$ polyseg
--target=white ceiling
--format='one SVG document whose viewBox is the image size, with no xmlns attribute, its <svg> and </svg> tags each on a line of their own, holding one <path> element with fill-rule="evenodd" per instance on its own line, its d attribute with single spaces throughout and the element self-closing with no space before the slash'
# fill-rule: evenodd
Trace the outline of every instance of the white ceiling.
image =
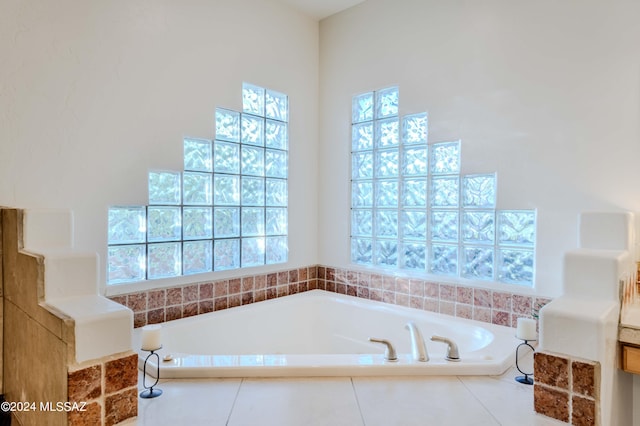
<svg viewBox="0 0 640 426">
<path fill-rule="evenodd" d="M 319 21 L 320 20 L 334 14 L 363 2 L 364 0 L 277 0 L 292 7 L 313 18 Z"/>
</svg>

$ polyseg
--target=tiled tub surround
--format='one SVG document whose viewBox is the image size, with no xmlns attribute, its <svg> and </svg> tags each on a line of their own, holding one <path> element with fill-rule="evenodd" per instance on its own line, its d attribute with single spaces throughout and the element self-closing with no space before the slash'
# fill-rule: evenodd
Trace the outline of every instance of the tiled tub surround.
<svg viewBox="0 0 640 426">
<path fill-rule="evenodd" d="M 134 311 L 134 326 L 138 327 L 229 308 L 315 289 L 319 289 L 404 306 L 500 325 L 515 327 L 519 317 L 531 318 L 540 307 L 548 303 L 550 299 L 508 292 L 450 284 L 323 266 L 312 266 L 264 274 L 137 292 L 109 297 Z"/>
<path fill-rule="evenodd" d="M 570 357 L 542 352 L 537 352 L 534 356 L 534 375 L 536 379 L 534 386 L 534 407 L 536 412 L 574 425 L 582 426 L 599 424 L 600 384 L 600 364 L 596 362 L 574 359 Z"/>
</svg>

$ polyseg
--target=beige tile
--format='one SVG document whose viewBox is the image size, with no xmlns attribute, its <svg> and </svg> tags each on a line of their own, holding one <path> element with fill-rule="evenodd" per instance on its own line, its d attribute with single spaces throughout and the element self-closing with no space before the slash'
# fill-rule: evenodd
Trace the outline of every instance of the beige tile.
<svg viewBox="0 0 640 426">
<path fill-rule="evenodd" d="M 479 403 L 477 399 L 457 377 L 435 377 L 382 379 L 378 378 L 353 378 L 354 386 L 366 426 L 379 426 L 400 425 L 404 426 L 445 425 L 500 425 L 490 412 Z"/>
<path fill-rule="evenodd" d="M 564 423 L 536 414 L 533 407 L 533 386 L 526 385 L 515 382 L 509 382 L 504 380 L 487 378 L 482 376 L 468 376 L 459 378 L 463 383 L 480 402 L 497 420 L 502 425 L 518 425 L 525 426 L 560 425 Z"/>
<path fill-rule="evenodd" d="M 175 379 L 161 382 L 158 386 L 163 392 L 161 396 L 151 399 L 143 399 L 138 397 L 138 413 L 137 424 L 141 426 L 184 425 L 191 425 L 195 426 L 202 425 L 213 426 L 226 424 L 241 382 L 241 379 L 207 379 L 181 380 Z"/>
<path fill-rule="evenodd" d="M 280 379 L 245 379 L 242 384 L 229 421 L 229 426 L 252 426 L 256 425 L 267 426 L 296 426 L 300 425 L 311 426 L 322 426 L 326 425 L 337 426 L 355 426 L 363 424 L 350 378 L 302 378 Z"/>
</svg>

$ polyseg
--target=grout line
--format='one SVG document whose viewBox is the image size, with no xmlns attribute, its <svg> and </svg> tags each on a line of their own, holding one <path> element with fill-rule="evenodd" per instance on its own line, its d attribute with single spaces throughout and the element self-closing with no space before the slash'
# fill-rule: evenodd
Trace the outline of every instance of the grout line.
<svg viewBox="0 0 640 426">
<path fill-rule="evenodd" d="M 245 378 L 242 378 L 239 385 L 228 415 L 225 424 L 225 426 L 229 425 L 230 420 L 234 410 L 242 385 L 244 384 Z"/>
<path fill-rule="evenodd" d="M 354 395 L 363 426 L 365 426 L 365 422 L 363 414 L 358 397 L 357 391 L 354 384 L 353 377 L 349 377 L 351 383 Z"/>
<path fill-rule="evenodd" d="M 490 409 L 486 406 L 485 405 L 479 397 L 471 390 L 460 376 L 455 376 L 458 380 L 463 386 L 472 396 L 485 410 L 496 422 L 496 424 L 501 425 L 501 423 L 499 420 Z"/>
</svg>

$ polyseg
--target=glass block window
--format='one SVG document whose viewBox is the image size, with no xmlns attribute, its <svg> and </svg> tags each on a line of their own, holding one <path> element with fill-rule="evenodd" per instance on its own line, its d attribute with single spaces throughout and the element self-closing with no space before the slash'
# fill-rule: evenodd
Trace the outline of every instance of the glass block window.
<svg viewBox="0 0 640 426">
<path fill-rule="evenodd" d="M 429 143 L 427 112 L 399 116 L 399 91 L 396 86 L 357 95 L 352 98 L 351 157 L 351 258 L 353 263 L 372 266 L 420 271 L 438 275 L 456 276 L 475 280 L 498 281 L 532 286 L 534 281 L 536 219 L 535 210 L 496 210 L 497 178 L 495 173 L 465 175 L 461 174 L 462 150 L 461 140 Z"/>
<path fill-rule="evenodd" d="M 281 93 L 246 83 L 242 87 L 243 108 L 241 112 L 220 108 L 215 109 L 215 133 L 213 139 L 183 138 L 184 171 L 151 171 L 148 175 L 148 206 L 110 206 L 108 217 L 108 260 L 107 283 L 112 284 L 226 270 L 286 262 L 288 258 L 288 97 Z M 386 114 L 393 103 L 390 99 L 381 114 Z"/>
</svg>

